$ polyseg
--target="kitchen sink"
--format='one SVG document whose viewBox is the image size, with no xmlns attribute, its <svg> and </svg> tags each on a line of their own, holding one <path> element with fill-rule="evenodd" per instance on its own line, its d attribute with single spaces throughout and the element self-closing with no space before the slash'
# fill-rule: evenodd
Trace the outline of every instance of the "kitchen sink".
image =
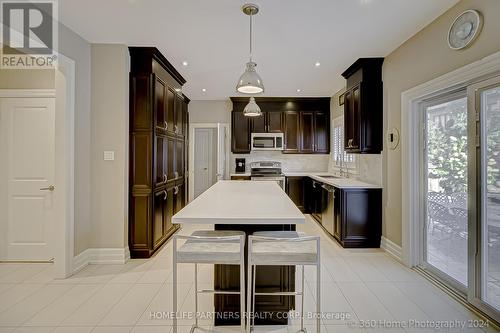
<svg viewBox="0 0 500 333">
<path fill-rule="evenodd" d="M 327 179 L 330 179 L 337 178 L 335 179 L 340 178 L 342 177 L 331 175 L 316 175 L 319 177 Z"/>
</svg>

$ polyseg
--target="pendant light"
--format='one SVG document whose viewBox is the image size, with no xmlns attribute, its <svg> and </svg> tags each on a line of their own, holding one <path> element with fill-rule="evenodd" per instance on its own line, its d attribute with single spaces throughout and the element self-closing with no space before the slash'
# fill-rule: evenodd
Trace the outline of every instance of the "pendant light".
<svg viewBox="0 0 500 333">
<path fill-rule="evenodd" d="M 250 101 L 249 102 L 245 107 L 243 113 L 246 116 L 254 117 L 259 116 L 263 115 L 262 114 L 260 107 L 257 104 L 254 97 L 250 97 Z"/>
<path fill-rule="evenodd" d="M 245 4 L 242 8 L 243 13 L 250 16 L 250 43 L 249 62 L 246 63 L 246 67 L 245 71 L 241 76 L 236 87 L 236 90 L 241 93 L 250 94 L 255 94 L 264 92 L 264 86 L 260 77 L 254 68 L 258 65 L 252 61 L 252 16 L 259 12 L 259 7 L 254 4 Z"/>
</svg>

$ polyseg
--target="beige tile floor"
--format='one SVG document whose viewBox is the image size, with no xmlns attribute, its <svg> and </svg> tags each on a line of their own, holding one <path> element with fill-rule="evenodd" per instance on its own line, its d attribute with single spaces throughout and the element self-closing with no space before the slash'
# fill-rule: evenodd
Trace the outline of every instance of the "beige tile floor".
<svg viewBox="0 0 500 333">
<path fill-rule="evenodd" d="M 90 265 L 72 277 L 64 280 L 53 280 L 51 264 L 0 264 L 0 332 L 73 332 L 77 333 L 96 332 L 116 333 L 127 332 L 155 332 L 170 333 L 171 321 L 167 318 L 153 318 L 154 313 L 172 311 L 171 244 L 167 244 L 154 258 L 147 260 L 131 260 L 124 265 Z M 492 328 L 483 330 L 470 328 L 440 330 L 408 328 L 390 328 L 382 323 L 394 325 L 412 320 L 424 322 L 449 321 L 465 321 L 479 318 L 413 271 L 398 263 L 380 249 L 344 250 L 325 235 L 321 229 L 308 216 L 307 224 L 298 228 L 308 233 L 321 235 L 322 265 L 322 311 L 330 315 L 322 320 L 321 332 L 495 332 Z M 178 287 L 180 311 L 194 310 L 193 291 L 193 266 L 182 265 L 179 272 L 181 283 Z M 315 301 L 316 276 L 313 268 L 306 270 L 306 289 L 305 309 L 314 311 Z M 292 320 L 289 327 L 258 327 L 257 332 L 294 332 L 298 330 L 297 320 Z M 213 283 L 212 268 L 207 265 L 201 267 L 199 281 L 208 287 Z M 214 297 L 201 295 L 200 300 L 200 311 L 211 311 Z M 238 332 L 237 328 L 214 328 L 205 320 L 206 330 L 224 332 Z M 189 332 L 190 320 L 180 320 L 181 333 Z M 314 321 L 306 320 L 308 332 L 315 332 Z M 182 228 L 181 233 L 188 234 L 195 229 L 191 226 Z M 374 328 L 361 326 L 368 322 L 376 324 Z"/>
</svg>

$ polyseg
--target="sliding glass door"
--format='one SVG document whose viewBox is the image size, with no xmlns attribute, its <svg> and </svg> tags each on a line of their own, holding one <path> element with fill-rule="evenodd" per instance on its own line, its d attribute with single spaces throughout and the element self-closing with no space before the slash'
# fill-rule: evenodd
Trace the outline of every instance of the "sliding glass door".
<svg viewBox="0 0 500 333">
<path fill-rule="evenodd" d="M 494 318 L 500 317 L 500 76 L 472 86 L 468 88 L 469 107 L 471 111 L 469 115 L 469 137 L 475 138 L 469 145 L 469 155 L 471 159 L 471 165 L 469 171 L 469 185 L 474 203 L 471 207 L 469 222 L 470 233 L 475 236 L 471 239 L 469 253 L 469 275 L 471 279 L 468 296 L 470 301 Z"/>
<path fill-rule="evenodd" d="M 468 283 L 468 232 L 467 221 L 468 211 L 467 207 L 468 187 L 467 170 L 468 166 L 467 151 L 468 133 L 467 128 L 467 102 L 466 89 L 428 100 L 423 103 L 423 142 L 422 194 L 424 194 L 423 207 L 426 218 L 422 226 L 423 252 L 422 264 L 424 269 L 446 281 L 455 288 L 465 293 Z"/>
</svg>

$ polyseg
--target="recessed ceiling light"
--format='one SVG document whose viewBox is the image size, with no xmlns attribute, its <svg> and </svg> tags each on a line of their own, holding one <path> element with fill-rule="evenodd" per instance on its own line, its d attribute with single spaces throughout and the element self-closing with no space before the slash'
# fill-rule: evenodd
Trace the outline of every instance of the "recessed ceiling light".
<svg viewBox="0 0 500 333">
<path fill-rule="evenodd" d="M 320 62 L 316 62 L 315 65 L 315 67 L 318 67 L 322 64 Z"/>
<path fill-rule="evenodd" d="M 183 61 L 182 64 L 184 66 L 188 66 L 188 62 L 187 61 Z"/>
<path fill-rule="evenodd" d="M 296 89 L 297 92 L 301 92 L 301 89 Z"/>
<path fill-rule="evenodd" d="M 203 87 L 202 92 L 206 92 L 206 89 L 204 88 Z"/>
</svg>

